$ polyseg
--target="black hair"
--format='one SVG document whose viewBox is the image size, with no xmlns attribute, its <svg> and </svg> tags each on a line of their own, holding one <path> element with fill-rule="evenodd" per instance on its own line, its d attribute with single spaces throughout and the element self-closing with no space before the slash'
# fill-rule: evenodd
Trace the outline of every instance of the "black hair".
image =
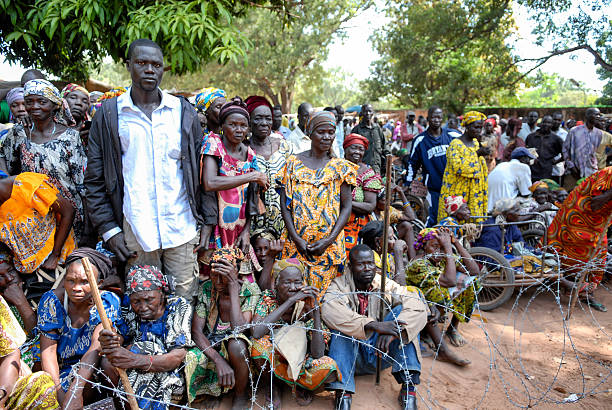
<svg viewBox="0 0 612 410">
<path fill-rule="evenodd" d="M 340 105 L 336 105 L 334 108 L 336 111 L 337 112 L 341 111 L 344 112 L 344 108 Z"/>
<path fill-rule="evenodd" d="M 368 246 L 369 245 L 363 244 L 357 244 L 350 250 L 349 255 L 349 261 L 357 254 L 361 252 L 373 252 L 373 249 Z"/>
<path fill-rule="evenodd" d="M 139 39 L 132 41 L 129 46 L 127 52 L 127 59 L 130 60 L 133 54 L 135 49 L 140 46 L 143 47 L 152 47 L 158 49 L 163 55 L 163 52 L 160 46 L 155 42 L 149 39 Z"/>
<path fill-rule="evenodd" d="M 431 117 L 435 111 L 439 110 L 443 112 L 443 110 L 438 106 L 434 105 L 429 108 L 427 112 L 428 117 Z M 419 115 L 419 118 L 423 116 L 421 115 Z"/>
<path fill-rule="evenodd" d="M 335 111 L 335 108 L 330 106 L 326 107 L 322 110 L 324 111 L 326 111 L 330 112 Z"/>
<path fill-rule="evenodd" d="M 378 238 L 383 237 L 384 225 L 382 221 L 370 221 L 362 228 L 357 237 L 361 240 L 361 243 L 367 245 L 371 249 L 377 249 L 376 240 Z"/>
</svg>

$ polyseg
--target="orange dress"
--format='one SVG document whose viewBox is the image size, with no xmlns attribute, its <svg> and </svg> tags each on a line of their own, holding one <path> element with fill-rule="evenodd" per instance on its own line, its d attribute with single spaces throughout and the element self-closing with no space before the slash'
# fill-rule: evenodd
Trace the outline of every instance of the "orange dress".
<svg viewBox="0 0 612 410">
<path fill-rule="evenodd" d="M 41 266 L 53 250 L 56 230 L 56 217 L 50 210 L 52 204 L 57 200 L 59 190 L 48 182 L 48 176 L 43 174 L 25 172 L 15 177 L 11 197 L 0 206 L 0 241 L 11 249 L 15 269 L 22 273 L 32 273 Z M 75 239 L 72 229 L 62 249 L 59 263 L 63 263 L 65 259 L 75 248 Z"/>
</svg>

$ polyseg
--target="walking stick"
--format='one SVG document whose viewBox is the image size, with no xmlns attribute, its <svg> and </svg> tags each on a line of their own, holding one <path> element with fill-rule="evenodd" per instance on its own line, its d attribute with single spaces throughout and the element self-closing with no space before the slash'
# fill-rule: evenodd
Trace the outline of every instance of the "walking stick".
<svg viewBox="0 0 612 410">
<path fill-rule="evenodd" d="M 577 301 L 579 297 L 579 293 L 586 279 L 587 272 L 584 269 L 581 274 L 577 284 L 575 286 L 575 293 L 573 289 L 570 293 L 570 299 L 569 308 L 565 318 L 565 320 L 569 320 L 574 309 Z"/>
<path fill-rule="evenodd" d="M 100 294 L 96 278 L 93 272 L 91 264 L 88 258 L 84 257 L 81 261 L 90 285 L 92 295 L 104 329 L 113 331 L 113 327 L 107 316 Z M 128 401 L 130 405 L 131 410 L 140 410 L 136 400 L 134 391 L 129 381 L 126 371 L 120 368 L 115 368 L 119 375 L 122 383 L 127 394 Z"/>
<path fill-rule="evenodd" d="M 386 170 L 385 197 L 384 220 L 383 240 L 382 249 L 382 271 L 381 278 L 380 301 L 379 321 L 384 321 L 385 313 L 385 307 L 383 302 L 385 290 L 387 266 L 388 244 L 389 235 L 388 234 L 390 222 L 391 185 L 392 173 L 392 164 L 391 155 L 386 155 Z M 379 385 L 380 381 L 380 377 L 382 360 L 382 356 L 379 354 L 377 358 L 376 373 L 376 385 Z"/>
</svg>

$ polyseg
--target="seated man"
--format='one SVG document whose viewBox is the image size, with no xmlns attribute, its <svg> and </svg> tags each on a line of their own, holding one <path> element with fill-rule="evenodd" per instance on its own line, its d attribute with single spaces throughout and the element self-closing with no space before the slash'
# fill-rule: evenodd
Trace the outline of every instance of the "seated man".
<svg viewBox="0 0 612 410">
<path fill-rule="evenodd" d="M 330 285 L 322 303 L 322 319 L 333 332 L 328 355 L 337 363 L 342 379 L 329 384 L 326 388 L 336 391 L 336 409 L 350 410 L 352 400 L 351 396 L 355 391 L 355 375 L 376 373 L 376 352 L 383 352 L 383 367 L 392 366 L 392 374 L 401 385 L 399 400 L 403 409 L 416 409 L 416 397 L 415 388 L 420 382 L 420 351 L 418 345 L 418 334 L 426 326 L 428 307 L 421 293 L 416 288 L 401 286 L 390 279 L 386 280 L 385 298 L 393 310 L 387 313 L 384 321 L 380 322 L 375 319 L 379 316 L 380 302 L 375 293 L 380 291 L 380 275 L 375 274 L 376 269 L 373 251 L 368 246 L 361 244 L 354 247 L 349 254 L 349 263 L 343 275 L 334 279 Z"/>
<path fill-rule="evenodd" d="M 109 365 L 127 370 L 129 380 L 137 397 L 138 405 L 141 410 L 156 409 L 167 409 L 173 394 L 181 395 L 184 389 L 183 378 L 179 370 L 186 356 L 186 349 L 193 346 L 191 339 L 191 329 L 192 307 L 186 299 L 173 295 L 173 284 L 155 267 L 147 265 L 136 265 L 128 272 L 126 282 L 126 293 L 129 297 L 130 304 L 123 315 L 123 320 L 118 327 L 120 334 L 104 329 L 100 332 L 99 340 L 103 355 L 102 366 L 106 369 L 113 383 L 118 386 L 119 377 L 117 371 Z"/>
<path fill-rule="evenodd" d="M 211 259 L 210 279 L 201 284 L 192 321 L 192 338 L 197 347 L 188 350 L 185 361 L 185 371 L 189 404 L 198 396 L 203 394 L 218 397 L 234 388 L 232 408 L 241 409 L 248 407 L 250 391 L 249 386 L 249 339 L 242 333 L 251 322 L 261 292 L 257 284 L 239 278 L 238 267 L 245 257 L 238 248 L 222 248 L 214 250 Z"/>
</svg>

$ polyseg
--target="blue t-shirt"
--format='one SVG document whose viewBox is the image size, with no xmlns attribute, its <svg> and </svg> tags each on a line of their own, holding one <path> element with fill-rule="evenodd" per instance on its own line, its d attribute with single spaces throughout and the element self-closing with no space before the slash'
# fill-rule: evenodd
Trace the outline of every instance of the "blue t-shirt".
<svg viewBox="0 0 612 410">
<path fill-rule="evenodd" d="M 440 136 L 436 138 L 432 137 L 426 129 L 414 139 L 406 174 L 406 182 L 411 184 L 420 168 L 422 170 L 427 188 L 431 191 L 440 192 L 442 183 L 443 176 L 446 165 L 446 152 L 451 140 L 462 135 L 454 130 L 443 130 Z"/>
</svg>

